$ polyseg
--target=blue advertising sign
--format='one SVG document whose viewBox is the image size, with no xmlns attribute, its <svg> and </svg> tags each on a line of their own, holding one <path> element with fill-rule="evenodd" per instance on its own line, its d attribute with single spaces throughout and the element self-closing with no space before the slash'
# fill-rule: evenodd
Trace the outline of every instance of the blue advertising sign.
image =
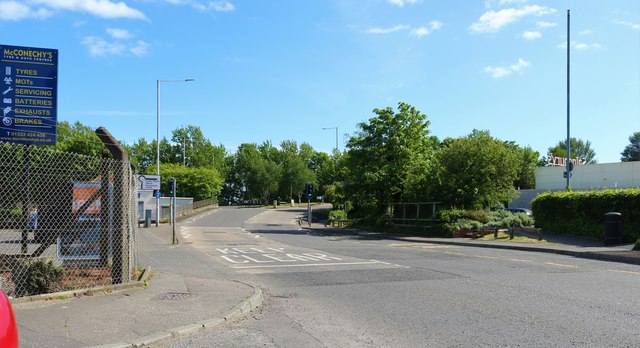
<svg viewBox="0 0 640 348">
<path fill-rule="evenodd" d="M 25 144 L 56 145 L 57 106 L 57 90 L 58 50 L 53 49 L 0 45 L 0 90 L 1 94 L 0 115 L 0 141 Z"/>
</svg>

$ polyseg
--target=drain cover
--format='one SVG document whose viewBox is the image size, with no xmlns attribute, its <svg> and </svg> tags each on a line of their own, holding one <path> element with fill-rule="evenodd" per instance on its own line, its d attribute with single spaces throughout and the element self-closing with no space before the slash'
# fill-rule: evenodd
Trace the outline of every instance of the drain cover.
<svg viewBox="0 0 640 348">
<path fill-rule="evenodd" d="M 190 293 L 184 293 L 168 292 L 170 293 L 161 294 L 154 297 L 154 300 L 182 300 L 192 296 L 191 295 Z"/>
</svg>

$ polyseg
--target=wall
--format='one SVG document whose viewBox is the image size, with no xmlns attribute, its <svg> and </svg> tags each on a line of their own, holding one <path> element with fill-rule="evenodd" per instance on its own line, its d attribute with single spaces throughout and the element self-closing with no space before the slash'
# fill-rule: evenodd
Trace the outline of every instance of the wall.
<svg viewBox="0 0 640 348">
<path fill-rule="evenodd" d="M 621 188 L 640 187 L 640 161 L 626 162 L 583 165 L 575 165 L 570 183 L 573 190 L 585 190 L 611 188 Z M 566 167 L 558 166 L 551 166 L 547 167 L 539 167 L 536 171 L 536 189 L 524 190 L 519 190 L 519 196 L 513 199 L 507 206 L 512 207 L 530 208 L 531 202 L 539 193 L 550 191 L 561 191 L 565 190 L 566 184 L 566 180 L 563 176 Z"/>
<path fill-rule="evenodd" d="M 153 190 L 138 190 L 138 217 L 139 221 L 144 221 L 144 210 L 151 210 L 151 220 L 155 223 L 156 215 L 156 200 L 153 196 Z M 168 208 L 170 205 L 170 197 L 161 197 L 160 199 L 161 215 L 161 219 L 169 216 Z M 193 203 L 193 198 L 187 197 L 176 197 L 176 206 L 187 205 Z"/>
<path fill-rule="evenodd" d="M 621 188 L 640 187 L 640 161 L 626 162 L 583 165 L 576 165 L 573 170 L 570 184 L 573 190 L 585 190 L 611 188 Z M 536 171 L 536 190 L 540 190 L 544 191 L 549 190 L 553 191 L 566 189 L 566 180 L 563 176 L 566 167 L 554 166 L 549 167 L 539 167 Z"/>
</svg>

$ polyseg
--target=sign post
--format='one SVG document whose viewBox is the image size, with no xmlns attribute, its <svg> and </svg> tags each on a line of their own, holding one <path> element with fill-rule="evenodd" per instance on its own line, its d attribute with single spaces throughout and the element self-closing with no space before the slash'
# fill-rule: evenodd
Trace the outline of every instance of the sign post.
<svg viewBox="0 0 640 348">
<path fill-rule="evenodd" d="M 58 50 L 54 49 L 0 45 L 0 88 L 1 96 L 0 113 L 2 124 L 0 131 L 0 141 L 25 144 L 56 145 L 57 100 Z"/>
<path fill-rule="evenodd" d="M 146 190 L 160 190 L 161 187 L 160 176 L 156 175 L 144 175 L 140 174 L 142 175 L 138 175 L 138 180 L 140 183 L 139 189 Z"/>
</svg>

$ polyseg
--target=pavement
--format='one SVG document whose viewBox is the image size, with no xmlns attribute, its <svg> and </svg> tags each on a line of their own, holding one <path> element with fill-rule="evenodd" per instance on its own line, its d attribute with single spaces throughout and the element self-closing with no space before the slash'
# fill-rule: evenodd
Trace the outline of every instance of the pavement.
<svg viewBox="0 0 640 348">
<path fill-rule="evenodd" d="M 219 326 L 241 317 L 262 304 L 263 299 L 262 290 L 251 285 L 237 281 L 210 257 L 194 250 L 186 244 L 171 245 L 173 227 L 163 224 L 159 227 L 143 228 L 138 229 L 139 262 L 146 270 L 141 281 L 126 284 L 116 287 L 110 286 L 14 299 L 11 300 L 18 327 L 21 347 L 142 347 L 171 338 Z"/>
<path fill-rule="evenodd" d="M 171 245 L 172 226 L 168 225 L 157 227 L 139 228 L 139 263 L 146 267 L 143 280 L 114 287 L 107 287 L 15 299 L 12 302 L 19 328 L 20 347 L 139 347 L 159 343 L 164 340 L 219 326 L 245 315 L 262 304 L 263 300 L 262 290 L 251 285 L 233 279 L 233 275 L 209 257 L 183 244 Z M 545 234 L 543 238 L 551 243 L 530 244 L 501 241 L 483 241 L 459 238 L 427 238 L 407 235 L 372 233 L 348 229 L 330 228 L 319 222 L 307 227 L 306 222 L 302 226 L 314 233 L 331 235 L 340 234 L 350 234 L 376 238 L 381 237 L 402 241 L 480 247 L 514 249 L 526 251 L 555 253 L 584 258 L 640 265 L 640 251 L 631 251 L 632 245 L 605 246 L 596 241 L 575 237 Z"/>
</svg>

